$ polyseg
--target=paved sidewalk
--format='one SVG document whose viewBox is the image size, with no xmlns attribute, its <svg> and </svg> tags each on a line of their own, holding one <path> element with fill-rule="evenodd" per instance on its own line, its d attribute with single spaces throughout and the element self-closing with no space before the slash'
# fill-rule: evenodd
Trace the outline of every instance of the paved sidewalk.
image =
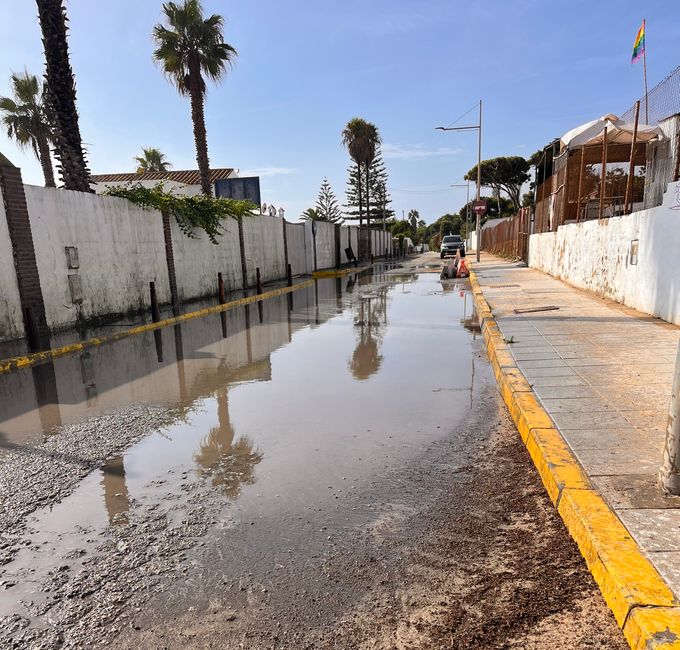
<svg viewBox="0 0 680 650">
<path fill-rule="evenodd" d="M 555 424 L 574 452 L 594 486 L 604 497 L 675 594 L 680 600 L 680 498 L 662 496 L 656 487 L 657 472 L 661 461 L 680 328 L 569 286 L 541 272 L 487 255 L 474 268 L 478 282 L 517 364 Z M 513 310 L 552 305 L 560 309 L 519 315 Z"/>
</svg>

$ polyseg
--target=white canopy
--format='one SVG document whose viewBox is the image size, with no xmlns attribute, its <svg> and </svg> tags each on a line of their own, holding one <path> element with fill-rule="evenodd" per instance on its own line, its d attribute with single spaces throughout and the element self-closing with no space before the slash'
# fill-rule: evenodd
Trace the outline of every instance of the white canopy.
<svg viewBox="0 0 680 650">
<path fill-rule="evenodd" d="M 602 143 L 604 127 L 607 127 L 607 144 L 632 144 L 634 124 L 621 121 L 618 117 L 612 114 L 607 114 L 598 119 L 586 123 L 571 130 L 561 137 L 561 141 L 565 146 L 571 149 L 588 145 Z M 646 142 L 659 136 L 663 133 L 659 127 L 642 124 L 638 124 L 637 142 Z"/>
</svg>

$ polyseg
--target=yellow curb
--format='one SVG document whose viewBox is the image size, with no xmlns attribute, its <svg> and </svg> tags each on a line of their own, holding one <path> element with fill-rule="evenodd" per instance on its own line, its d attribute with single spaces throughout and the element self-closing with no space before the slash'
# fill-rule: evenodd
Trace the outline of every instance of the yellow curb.
<svg viewBox="0 0 680 650">
<path fill-rule="evenodd" d="M 489 358 L 503 398 L 541 478 L 546 490 L 572 537 L 576 541 L 590 571 L 596 581 L 607 604 L 611 609 L 631 648 L 642 650 L 680 648 L 680 610 L 671 590 L 631 536 L 616 514 L 593 487 L 579 462 L 543 407 L 516 363 L 502 336 L 474 272 L 471 271 L 470 282 Z"/>
<path fill-rule="evenodd" d="M 639 606 L 660 608 L 677 604 L 671 590 L 663 581 L 651 563 L 642 554 L 640 549 L 618 517 L 607 504 L 599 493 L 592 489 L 567 489 L 562 492 L 558 510 L 568 530 L 577 543 L 600 589 L 618 624 L 622 627 L 631 609 Z"/>
<path fill-rule="evenodd" d="M 45 361 L 104 344 L 114 342 L 124 338 L 148 332 L 190 320 L 225 311 L 282 295 L 310 286 L 314 283 L 314 279 L 309 279 L 296 284 L 239 299 L 156 322 L 134 327 L 108 336 L 97 337 L 48 350 L 29 354 L 0 361 L 0 375 L 17 369 L 29 367 Z"/>
<path fill-rule="evenodd" d="M 312 273 L 312 278 L 324 278 L 341 277 L 355 273 L 361 272 L 371 267 L 371 265 L 367 265 L 360 267 L 351 267 L 340 269 L 317 270 Z"/>
<path fill-rule="evenodd" d="M 553 428 L 543 429 L 534 428 L 530 432 L 525 444 L 546 489 L 554 505 L 558 505 L 561 492 L 566 488 L 577 489 L 589 489 L 591 486 L 587 477 L 580 466 L 574 464 L 572 451 L 565 442 L 559 431 Z"/>
<path fill-rule="evenodd" d="M 680 640 L 677 632 L 680 628 L 680 606 L 671 608 L 635 608 L 630 614 L 624 628 L 624 633 L 631 647 L 641 649 L 668 650 L 680 647 Z"/>
</svg>

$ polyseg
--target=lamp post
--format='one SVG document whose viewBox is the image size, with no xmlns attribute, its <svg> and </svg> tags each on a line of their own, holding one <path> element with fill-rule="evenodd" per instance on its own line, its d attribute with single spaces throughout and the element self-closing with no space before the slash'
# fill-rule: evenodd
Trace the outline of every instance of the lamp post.
<svg viewBox="0 0 680 650">
<path fill-rule="evenodd" d="M 479 202 L 481 198 L 481 154 L 482 132 L 482 101 L 480 98 L 479 103 L 479 118 L 478 125 L 458 127 L 436 127 L 437 130 L 446 131 L 459 131 L 478 130 L 478 155 L 477 176 L 476 199 Z M 476 213 L 476 226 L 477 244 L 476 257 L 478 263 L 480 260 L 481 234 L 481 226 L 480 215 Z"/>
</svg>

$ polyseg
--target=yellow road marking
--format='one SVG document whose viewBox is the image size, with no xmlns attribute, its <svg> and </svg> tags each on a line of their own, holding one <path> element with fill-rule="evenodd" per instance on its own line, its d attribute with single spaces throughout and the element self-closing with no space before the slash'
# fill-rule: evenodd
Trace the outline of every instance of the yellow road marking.
<svg viewBox="0 0 680 650">
<path fill-rule="evenodd" d="M 104 344 L 114 342 L 124 338 L 148 332 L 209 315 L 283 295 L 312 285 L 315 280 L 309 279 L 293 285 L 280 288 L 217 305 L 162 320 L 156 323 L 150 323 L 133 327 L 111 335 L 97 337 L 48 350 L 37 352 L 0 361 L 0 375 L 17 369 L 29 367 L 42 362 Z"/>
</svg>

